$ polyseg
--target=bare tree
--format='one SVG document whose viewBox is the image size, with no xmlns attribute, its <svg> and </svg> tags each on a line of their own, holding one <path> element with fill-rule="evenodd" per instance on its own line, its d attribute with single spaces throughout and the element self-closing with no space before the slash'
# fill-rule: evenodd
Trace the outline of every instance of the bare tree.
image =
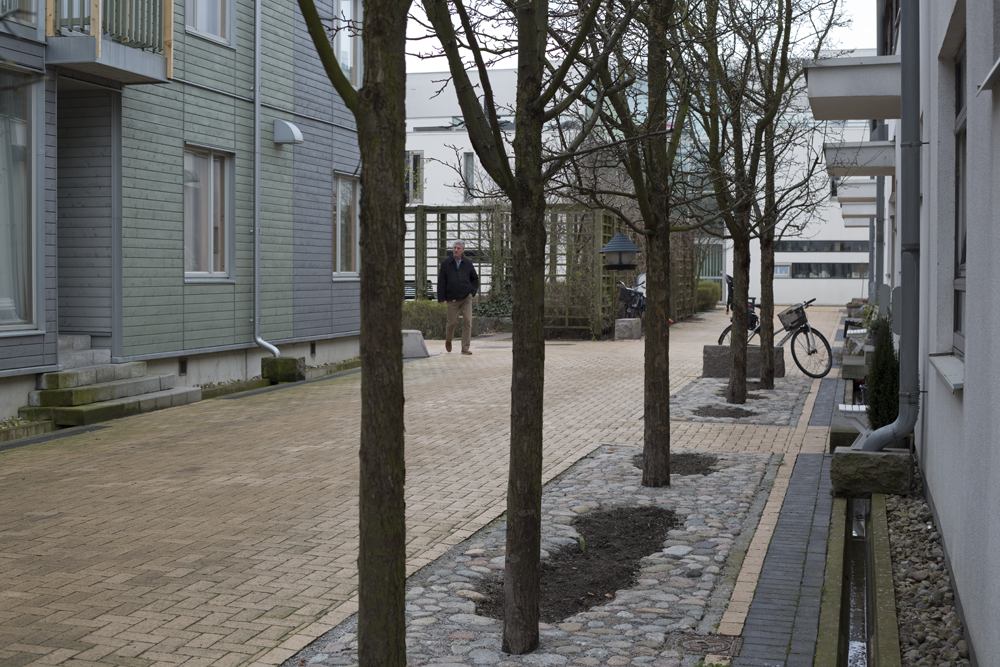
<svg viewBox="0 0 1000 667">
<path fill-rule="evenodd" d="M 405 93 L 405 36 L 410 0 L 366 0 L 362 27 L 364 75 L 362 88 L 355 90 L 337 62 L 324 22 L 312 0 L 298 0 L 305 22 L 330 81 L 356 120 L 362 161 L 360 198 L 362 413 L 361 417 L 359 522 L 360 526 L 358 635 L 360 664 L 366 667 L 403 667 L 406 663 L 405 628 L 405 565 L 404 442 L 402 356 L 403 246 L 406 229 L 404 221 Z"/>
<path fill-rule="evenodd" d="M 511 209 L 511 281 L 513 297 L 513 348 L 510 459 L 507 505 L 507 541 L 504 587 L 504 624 L 502 648 L 506 653 L 523 654 L 536 649 L 539 639 L 540 538 L 544 361 L 544 304 L 546 259 L 545 184 L 562 168 L 563 159 L 543 160 L 544 125 L 557 119 L 590 89 L 595 72 L 578 58 L 585 39 L 603 11 L 622 17 L 611 31 L 612 39 L 619 39 L 634 9 L 611 0 L 550 6 L 550 0 L 527 0 L 521 3 L 468 3 L 464 0 L 423 0 L 424 10 L 447 60 L 471 142 L 484 170 L 509 200 Z M 498 117 L 488 67 L 489 60 L 517 56 L 517 90 L 513 140 L 508 147 Z M 568 37 L 569 49 L 554 53 L 547 34 L 554 15 L 573 25 L 576 35 Z M 580 147 L 597 119 L 591 119 L 580 131 L 570 150 Z M 468 56 L 479 77 L 481 92 L 473 86 L 464 56 Z"/>
<path fill-rule="evenodd" d="M 728 0 L 707 0 L 702 10 L 692 14 L 690 24 L 704 48 L 692 50 L 692 70 L 704 72 L 699 86 L 695 87 L 704 139 L 701 155 L 722 218 L 733 244 L 733 304 L 730 379 L 726 395 L 728 403 L 746 402 L 747 307 L 750 269 L 750 242 L 762 225 L 773 231 L 779 188 L 791 193 L 802 189 L 800 184 L 778 184 L 777 175 L 779 151 L 775 150 L 776 128 L 788 120 L 789 102 L 803 73 L 795 58 L 807 49 L 816 56 L 839 17 L 839 0 Z M 769 328 L 773 319 L 773 299 L 767 298 L 762 318 Z M 773 344 L 773 327 L 767 340 Z"/>
</svg>

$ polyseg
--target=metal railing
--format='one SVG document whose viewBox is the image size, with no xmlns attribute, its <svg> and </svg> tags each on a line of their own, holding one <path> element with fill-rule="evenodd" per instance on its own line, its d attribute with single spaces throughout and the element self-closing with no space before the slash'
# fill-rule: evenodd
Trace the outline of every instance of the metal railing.
<svg viewBox="0 0 1000 667">
<path fill-rule="evenodd" d="M 164 44 L 164 0 L 55 0 L 54 15 L 54 26 L 56 34 L 74 33 L 91 34 L 99 24 L 101 36 L 131 47 L 163 54 Z"/>
</svg>

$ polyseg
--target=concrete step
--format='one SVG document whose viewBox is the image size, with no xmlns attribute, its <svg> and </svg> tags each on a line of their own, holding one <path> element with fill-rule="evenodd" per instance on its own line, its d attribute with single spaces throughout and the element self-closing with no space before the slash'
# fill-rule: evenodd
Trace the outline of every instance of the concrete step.
<svg viewBox="0 0 1000 667">
<path fill-rule="evenodd" d="M 118 380 L 62 389 L 48 389 L 29 392 L 29 407 L 52 407 L 89 405 L 171 389 L 175 387 L 175 376 L 171 374 L 159 376 L 148 376 Z"/>
<path fill-rule="evenodd" d="M 161 391 L 82 406 L 66 407 L 36 408 L 50 410 L 54 423 L 60 426 L 75 426 L 88 425 L 114 419 L 188 404 L 201 400 L 201 389 L 197 387 L 179 387 Z"/>
<path fill-rule="evenodd" d="M 865 363 L 865 355 L 844 355 L 842 359 L 842 364 L 841 377 L 845 379 L 863 379 L 868 373 L 868 367 Z"/>
<path fill-rule="evenodd" d="M 131 362 L 120 364 L 113 364 L 85 367 L 53 373 L 47 373 L 39 375 L 36 386 L 38 390 L 65 389 L 121 380 L 142 377 L 146 375 L 146 362 Z"/>
<path fill-rule="evenodd" d="M 75 350 L 87 350 L 91 349 L 91 336 L 79 334 L 63 334 L 58 336 L 58 348 L 60 352 Z"/>
<path fill-rule="evenodd" d="M 66 369 L 72 369 L 102 365 L 106 365 L 111 363 L 111 352 L 107 349 L 87 349 L 85 350 L 60 350 L 59 355 L 59 363 Z"/>
</svg>

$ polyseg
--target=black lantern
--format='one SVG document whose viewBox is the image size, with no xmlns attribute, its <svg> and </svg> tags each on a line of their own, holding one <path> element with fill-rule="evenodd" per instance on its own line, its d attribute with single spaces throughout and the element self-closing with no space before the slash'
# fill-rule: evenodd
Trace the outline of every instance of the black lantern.
<svg viewBox="0 0 1000 667">
<path fill-rule="evenodd" d="M 605 269 L 612 270 L 633 270 L 637 268 L 633 263 L 633 259 L 640 249 L 627 237 L 623 233 L 619 232 L 612 239 L 600 252 L 606 258 L 607 262 L 604 266 Z"/>
</svg>

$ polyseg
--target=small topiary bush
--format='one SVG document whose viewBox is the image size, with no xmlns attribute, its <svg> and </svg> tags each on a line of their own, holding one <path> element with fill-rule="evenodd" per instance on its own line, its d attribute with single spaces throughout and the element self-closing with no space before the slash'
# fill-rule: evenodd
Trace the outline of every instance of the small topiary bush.
<svg viewBox="0 0 1000 667">
<path fill-rule="evenodd" d="M 899 387 L 899 356 L 894 344 L 892 330 L 891 315 L 877 316 L 872 319 L 871 328 L 875 343 L 867 381 L 867 415 L 871 429 L 877 429 L 894 422 L 898 415 Z"/>
<path fill-rule="evenodd" d="M 699 312 L 704 311 L 713 310 L 718 302 L 721 300 L 721 284 L 714 281 L 700 281 L 696 290 L 696 308 Z"/>
<path fill-rule="evenodd" d="M 436 301 L 418 300 L 420 301 L 407 301 L 403 303 L 402 320 L 402 330 L 419 330 L 425 339 L 445 339 L 447 319 L 447 305 Z"/>
</svg>

